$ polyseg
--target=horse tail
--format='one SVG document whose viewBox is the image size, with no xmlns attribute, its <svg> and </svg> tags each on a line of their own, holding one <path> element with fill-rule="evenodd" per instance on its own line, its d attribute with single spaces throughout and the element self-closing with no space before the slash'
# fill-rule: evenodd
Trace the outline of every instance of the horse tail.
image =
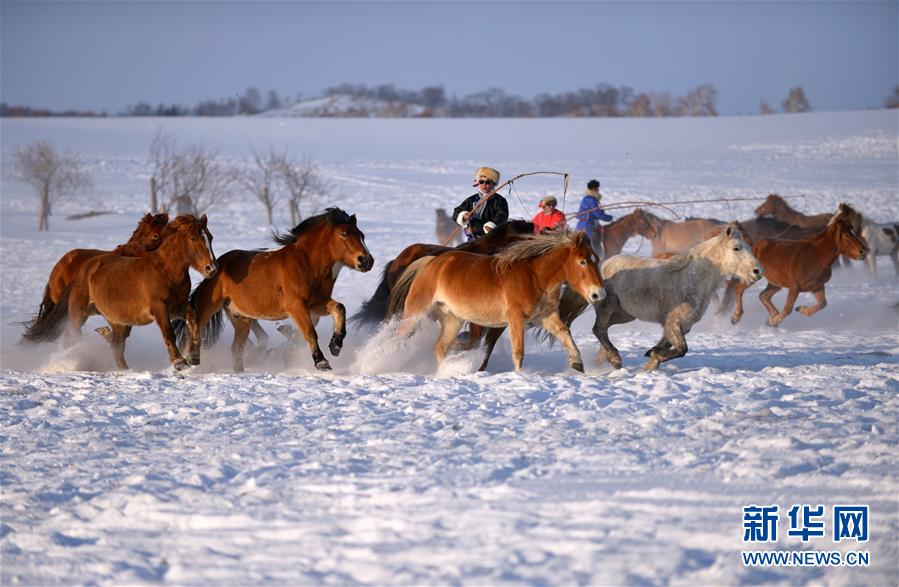
<svg viewBox="0 0 899 587">
<path fill-rule="evenodd" d="M 436 258 L 436 256 L 426 256 L 418 259 L 408 266 L 390 292 L 388 303 L 388 308 L 386 317 L 391 317 L 402 312 L 407 297 L 412 284 L 417 274 Z"/>
<path fill-rule="evenodd" d="M 566 326 L 570 328 L 576 318 L 580 316 L 589 306 L 588 302 L 578 293 L 570 287 L 565 287 L 560 298 L 558 310 L 561 319 Z M 549 342 L 550 346 L 555 342 L 555 338 L 552 334 L 540 327 L 536 327 L 536 335 L 539 340 L 543 342 Z"/>
<path fill-rule="evenodd" d="M 388 303 L 391 292 L 388 276 L 391 263 L 389 261 L 385 266 L 381 276 L 381 279 L 374 293 L 370 298 L 363 301 L 360 310 L 350 318 L 350 323 L 359 324 L 364 326 L 373 327 L 388 317 Z"/>
<path fill-rule="evenodd" d="M 208 348 L 214 345 L 220 337 L 223 329 L 224 304 L 219 310 L 212 314 L 206 323 L 202 335 L 202 343 L 203 347 Z M 207 288 L 215 286 L 215 278 L 203 280 L 190 294 L 188 300 L 189 307 L 193 309 L 196 315 L 199 316 L 199 312 L 197 306 L 200 297 L 206 293 Z M 186 334 L 181 335 L 186 337 Z"/>
<path fill-rule="evenodd" d="M 68 302 L 73 285 L 72 283 L 63 291 L 58 301 L 54 304 L 49 300 L 49 285 L 45 291 L 45 296 L 37 315 L 29 322 L 23 324 L 25 328 L 23 340 L 34 343 L 51 342 L 57 339 L 63 332 L 62 324 L 68 318 Z"/>
</svg>

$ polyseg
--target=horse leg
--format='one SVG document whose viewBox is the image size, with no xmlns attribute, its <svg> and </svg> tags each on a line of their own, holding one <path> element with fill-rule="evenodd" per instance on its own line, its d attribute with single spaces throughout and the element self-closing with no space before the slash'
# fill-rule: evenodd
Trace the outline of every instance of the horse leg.
<svg viewBox="0 0 899 587">
<path fill-rule="evenodd" d="M 200 365 L 200 350 L 201 342 L 200 329 L 196 310 L 188 305 L 185 309 L 184 314 L 184 319 L 188 329 L 188 363 L 192 365 Z"/>
<path fill-rule="evenodd" d="M 628 322 L 633 319 L 622 312 L 616 295 L 608 295 L 603 301 L 594 306 L 596 317 L 592 331 L 597 338 L 601 347 L 597 357 L 597 362 L 601 364 L 605 359 L 616 369 L 620 369 L 622 365 L 622 360 L 619 352 L 609 339 L 608 330 L 611 325 Z"/>
<path fill-rule="evenodd" d="M 89 293 L 86 285 L 79 283 L 72 287 L 68 302 L 68 325 L 65 333 L 64 344 L 64 348 L 68 349 L 72 347 L 77 343 L 81 336 L 81 328 L 89 316 L 88 309 L 90 304 Z"/>
<path fill-rule="evenodd" d="M 782 289 L 782 287 L 773 284 L 769 282 L 764 290 L 759 295 L 759 299 L 768 311 L 769 315 L 769 323 L 778 313 L 778 311 L 771 300 L 776 293 Z"/>
<path fill-rule="evenodd" d="M 542 320 L 542 324 L 543 328 L 552 334 L 565 348 L 568 354 L 569 366 L 575 370 L 583 373 L 584 369 L 583 362 L 579 351 L 571 336 L 569 328 L 563 323 L 558 313 L 554 312 Z"/>
<path fill-rule="evenodd" d="M 865 265 L 870 277 L 874 278 L 876 275 L 876 253 L 874 249 L 870 249 L 865 258 Z"/>
<path fill-rule="evenodd" d="M 467 338 L 463 336 L 458 337 L 456 341 L 453 342 L 450 348 L 454 350 L 466 351 L 475 348 L 483 335 L 485 329 L 480 325 L 469 323 Z"/>
<path fill-rule="evenodd" d="M 524 334 L 526 321 L 524 317 L 519 315 L 510 316 L 508 327 L 512 350 L 513 365 L 516 372 L 520 370 L 522 366 L 524 353 Z"/>
<path fill-rule="evenodd" d="M 716 315 L 724 315 L 730 307 L 734 304 L 735 298 L 735 292 L 737 285 L 740 281 L 732 279 L 731 280 L 727 280 L 726 285 L 716 312 Z"/>
<path fill-rule="evenodd" d="M 734 310 L 730 320 L 733 325 L 737 324 L 741 319 L 744 313 L 743 302 L 743 295 L 746 289 L 750 286 L 737 280 L 731 280 L 728 286 L 728 290 L 732 288 L 734 303 Z"/>
<path fill-rule="evenodd" d="M 447 312 L 441 312 L 439 319 L 441 326 L 441 330 L 434 347 L 436 359 L 439 363 L 443 361 L 452 343 L 455 339 L 464 324 L 463 320 Z"/>
<path fill-rule="evenodd" d="M 125 370 L 129 368 L 124 357 L 124 351 L 126 339 L 130 335 L 132 326 L 128 325 L 120 325 L 110 323 L 110 342 L 115 360 L 118 369 Z"/>
<path fill-rule="evenodd" d="M 810 316 L 825 308 L 827 304 L 824 285 L 820 287 L 820 288 L 812 292 L 816 299 L 817 304 L 813 306 L 800 306 L 796 307 L 796 311 L 806 316 Z"/>
<path fill-rule="evenodd" d="M 787 316 L 793 311 L 793 307 L 800 293 L 798 287 L 794 288 L 790 288 L 788 292 L 787 299 L 781 312 L 768 320 L 768 324 L 771 326 L 777 326 Z"/>
<path fill-rule="evenodd" d="M 256 344 L 259 351 L 264 351 L 268 345 L 269 337 L 265 330 L 262 327 L 257 320 L 251 320 L 250 328 L 256 340 Z"/>
<path fill-rule="evenodd" d="M 650 359 L 643 368 L 647 371 L 654 370 L 663 362 L 676 358 L 684 356 L 688 349 L 685 337 L 685 331 L 689 331 L 689 327 L 685 329 L 683 325 L 688 323 L 692 324 L 694 311 L 692 307 L 687 304 L 682 304 L 670 311 L 665 321 L 664 327 L 663 340 L 646 354 Z"/>
<path fill-rule="evenodd" d="M 899 247 L 894 247 L 890 254 L 890 258 L 893 264 L 896 277 L 899 277 Z"/>
<path fill-rule="evenodd" d="M 168 351 L 170 362 L 176 370 L 182 370 L 188 368 L 189 364 L 183 357 L 177 347 L 175 336 L 171 325 L 169 312 L 165 310 L 158 309 L 150 312 L 160 330 L 166 347 Z"/>
<path fill-rule="evenodd" d="M 485 371 L 490 357 L 497 342 L 505 330 L 505 327 L 500 327 L 498 328 L 489 328 L 486 330 L 485 341 L 485 355 L 482 363 L 478 371 Z"/>
<path fill-rule="evenodd" d="M 243 360 L 245 352 L 245 346 L 249 336 L 253 319 L 241 316 L 241 317 L 236 316 L 231 312 L 226 309 L 226 313 L 234 329 L 234 338 L 231 347 L 233 370 L 236 372 L 244 372 L 244 367 Z"/>
<path fill-rule="evenodd" d="M 418 318 L 430 308 L 433 298 L 433 288 L 426 289 L 418 286 L 419 280 L 414 280 L 411 285 L 403 307 L 403 318 L 398 331 L 398 336 L 406 338 L 410 337 L 414 332 L 418 322 Z"/>
<path fill-rule="evenodd" d="M 342 349 L 344 339 L 346 335 L 346 314 L 344 305 L 332 299 L 326 305 L 327 312 L 331 315 L 334 323 L 333 332 L 329 347 L 332 356 L 338 356 Z"/>
<path fill-rule="evenodd" d="M 309 346 L 315 366 L 318 370 L 325 371 L 331 370 L 331 367 L 320 348 L 318 343 L 317 334 L 314 327 L 314 322 L 309 312 L 308 308 L 304 305 L 299 305 L 290 309 L 288 312 L 290 316 L 294 321 Z"/>
</svg>

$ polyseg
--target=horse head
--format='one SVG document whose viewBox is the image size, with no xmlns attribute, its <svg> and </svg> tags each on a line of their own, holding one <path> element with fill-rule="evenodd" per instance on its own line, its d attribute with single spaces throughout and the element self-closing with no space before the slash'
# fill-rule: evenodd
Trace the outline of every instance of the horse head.
<svg viewBox="0 0 899 587">
<path fill-rule="evenodd" d="M 589 303 L 597 303 L 603 300 L 606 295 L 603 285 L 603 281 L 598 268 L 599 259 L 593 250 L 586 234 L 582 232 L 577 232 L 564 236 L 568 241 L 569 254 L 564 262 L 565 277 L 569 287 L 576 291 Z"/>
<path fill-rule="evenodd" d="M 169 217 L 167 213 L 155 214 L 147 213 L 141 220 L 129 240 L 127 244 L 141 248 L 145 251 L 151 251 L 158 247 L 162 240 L 161 234 L 168 223 Z"/>
<path fill-rule="evenodd" d="M 658 218 L 648 213 L 641 208 L 636 208 L 632 213 L 622 218 L 628 218 L 632 220 L 634 232 L 646 238 L 653 239 L 658 237 L 660 230 L 660 223 Z"/>
<path fill-rule="evenodd" d="M 357 226 L 357 222 L 355 214 L 351 216 L 340 210 L 341 214 L 333 214 L 331 221 L 332 232 L 330 239 L 331 255 L 335 260 L 360 272 L 366 272 L 372 269 L 375 261 L 365 243 L 365 236 Z M 335 208 L 330 210 L 339 210 Z"/>
<path fill-rule="evenodd" d="M 216 258 L 212 249 L 212 236 L 207 227 L 207 218 L 204 213 L 199 219 L 189 213 L 177 217 L 167 225 L 162 237 L 164 241 L 178 242 L 179 240 L 184 242 L 183 247 L 187 250 L 191 266 L 206 278 L 213 276 L 217 270 Z"/>
<path fill-rule="evenodd" d="M 756 216 L 777 216 L 779 212 L 783 211 L 785 209 L 786 203 L 784 199 L 777 194 L 769 194 L 763 203 L 755 209 Z"/>
<path fill-rule="evenodd" d="M 726 226 L 717 237 L 711 237 L 714 244 L 711 250 L 714 251 L 713 255 L 717 257 L 718 266 L 724 274 L 733 276 L 746 284 L 751 284 L 759 280 L 764 274 L 764 270 L 753 254 L 749 245 L 744 241 L 741 231 L 736 223 L 731 223 Z"/>
<path fill-rule="evenodd" d="M 835 237 L 838 249 L 840 253 L 856 260 L 864 259 L 868 252 L 868 245 L 865 239 L 860 235 L 856 226 L 861 224 L 861 215 L 848 204 L 841 203 L 837 212 L 831 220 L 828 227 L 836 232 Z"/>
</svg>

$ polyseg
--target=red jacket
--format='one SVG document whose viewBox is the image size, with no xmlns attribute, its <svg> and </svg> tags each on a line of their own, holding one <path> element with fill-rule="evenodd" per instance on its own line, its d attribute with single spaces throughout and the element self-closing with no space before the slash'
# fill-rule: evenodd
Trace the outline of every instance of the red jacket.
<svg viewBox="0 0 899 587">
<path fill-rule="evenodd" d="M 566 221 L 565 216 L 560 210 L 555 210 L 550 214 L 546 214 L 542 211 L 537 213 L 532 220 L 535 227 L 534 230 L 538 234 L 547 229 L 553 229 L 565 225 Z"/>
</svg>

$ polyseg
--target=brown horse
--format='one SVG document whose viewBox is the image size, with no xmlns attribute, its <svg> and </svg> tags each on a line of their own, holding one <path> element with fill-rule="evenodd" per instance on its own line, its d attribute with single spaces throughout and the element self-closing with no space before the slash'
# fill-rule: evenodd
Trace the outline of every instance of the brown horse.
<svg viewBox="0 0 899 587">
<path fill-rule="evenodd" d="M 815 306 L 799 306 L 795 310 L 809 317 L 826 306 L 825 285 L 831 276 L 831 267 L 839 255 L 843 254 L 857 260 L 863 258 L 867 252 L 867 245 L 852 225 L 853 214 L 858 213 L 845 203 L 841 205 L 826 227 L 818 234 L 798 241 L 788 240 L 759 240 L 752 246 L 753 253 L 764 268 L 768 285 L 759 297 L 769 313 L 768 325 L 776 326 L 793 311 L 793 307 L 800 292 L 812 292 L 818 302 Z M 731 321 L 735 325 L 743 315 L 742 294 L 749 285 L 739 283 L 736 287 L 736 304 Z M 789 288 L 787 300 L 780 313 L 770 300 L 781 288 Z"/>
<path fill-rule="evenodd" d="M 309 217 L 286 234 L 276 235 L 274 240 L 283 247 L 272 251 L 231 250 L 219 259 L 220 270 L 214 277 L 204 280 L 190 296 L 191 307 L 196 311 L 198 326 L 197 338 L 205 332 L 207 344 L 213 344 L 221 332 L 221 314 L 224 309 L 235 330 L 232 352 L 234 371 L 242 371 L 244 350 L 252 320 L 281 320 L 290 317 L 296 324 L 310 348 L 315 365 L 319 370 L 330 370 L 330 365 L 320 349 L 314 325 L 319 316 L 330 315 L 334 322 L 334 333 L 328 346 L 333 356 L 339 355 L 346 334 L 344 306 L 330 297 L 339 272 L 344 265 L 365 273 L 370 270 L 375 262 L 364 242 L 364 235 L 357 227 L 356 218 L 337 208 L 328 208 L 320 215 Z M 193 341 L 194 347 L 200 343 L 198 338 Z"/>
<path fill-rule="evenodd" d="M 698 243 L 705 241 L 715 235 L 720 233 L 721 229 L 727 226 L 727 223 L 716 219 L 692 218 L 679 222 L 662 219 L 644 210 L 638 209 L 644 216 L 647 223 L 651 226 L 656 236 L 651 239 L 652 248 L 651 257 L 668 257 L 685 252 Z"/>
<path fill-rule="evenodd" d="M 36 339 L 43 335 L 55 339 L 56 327 L 67 316 L 66 347 L 72 346 L 80 335 L 82 326 L 91 314 L 102 314 L 109 323 L 109 337 L 118 369 L 127 369 L 124 353 L 125 343 L 133 325 L 145 325 L 155 321 L 162 333 L 172 365 L 179 370 L 199 362 L 198 349 L 192 353 L 189 361 L 184 359 L 177 347 L 171 323 L 172 318 L 184 318 L 195 330 L 195 322 L 187 304 L 190 288 L 189 267 L 209 277 L 216 271 L 216 261 L 211 245 L 212 237 L 207 228 L 205 214 L 199 219 L 191 215 L 181 215 L 166 226 L 161 235 L 161 245 L 142 257 L 125 257 L 113 254 L 104 254 L 88 260 L 75 280 L 62 295 L 56 307 L 25 338 Z"/>
<path fill-rule="evenodd" d="M 757 217 L 766 216 L 770 216 L 783 222 L 803 228 L 814 227 L 821 227 L 827 225 L 832 218 L 832 214 L 826 213 L 815 215 L 806 215 L 793 209 L 788 204 L 784 198 L 777 194 L 769 194 L 763 203 L 756 208 L 755 213 Z"/>
<path fill-rule="evenodd" d="M 160 234 L 168 222 L 168 214 L 164 213 L 155 215 L 147 213 L 142 219 L 127 242 L 118 246 L 111 251 L 92 249 L 75 249 L 68 252 L 58 260 L 51 271 L 37 315 L 26 327 L 29 328 L 53 309 L 58 302 L 63 292 L 74 280 L 87 261 L 102 254 L 111 253 L 128 257 L 139 257 L 156 248 L 160 243 Z"/>
<path fill-rule="evenodd" d="M 452 251 L 460 251 L 488 255 L 496 253 L 504 249 L 512 243 L 520 240 L 534 233 L 534 225 L 530 222 L 519 220 L 512 220 L 501 224 L 489 234 L 481 238 L 466 242 L 454 248 L 434 244 L 416 243 L 405 248 L 397 257 L 386 264 L 375 292 L 370 299 L 364 300 L 360 309 L 351 319 L 352 322 L 371 327 L 381 323 L 390 317 L 388 313 L 388 301 L 392 289 L 401 275 L 412 262 L 424 256 L 436 256 Z"/>
<path fill-rule="evenodd" d="M 635 235 L 640 235 L 646 238 L 653 239 L 657 237 L 656 227 L 651 222 L 644 210 L 637 208 L 632 212 L 623 216 L 603 227 L 602 234 L 602 252 L 606 258 L 619 254 L 629 238 Z M 596 231 L 593 236 L 595 241 L 600 231 Z M 594 249 L 599 255 L 599 250 L 593 242 Z"/>
<path fill-rule="evenodd" d="M 598 261 L 584 234 L 550 231 L 545 234 L 530 236 L 494 256 L 488 256 L 456 251 L 421 258 L 408 267 L 391 293 L 391 306 L 396 307 L 402 303 L 404 322 L 400 330 L 400 336 L 411 336 L 418 318 L 434 310 L 441 324 L 441 331 L 435 346 L 435 356 L 441 362 L 465 321 L 493 328 L 509 327 L 515 371 L 521 369 L 524 353 L 524 331 L 528 322 L 538 323 L 560 341 L 568 352 L 569 366 L 583 372 L 581 357 L 568 329 L 560 320 L 558 306 L 562 284 L 566 283 L 592 304 L 599 301 L 605 296 L 597 266 Z"/>
</svg>

